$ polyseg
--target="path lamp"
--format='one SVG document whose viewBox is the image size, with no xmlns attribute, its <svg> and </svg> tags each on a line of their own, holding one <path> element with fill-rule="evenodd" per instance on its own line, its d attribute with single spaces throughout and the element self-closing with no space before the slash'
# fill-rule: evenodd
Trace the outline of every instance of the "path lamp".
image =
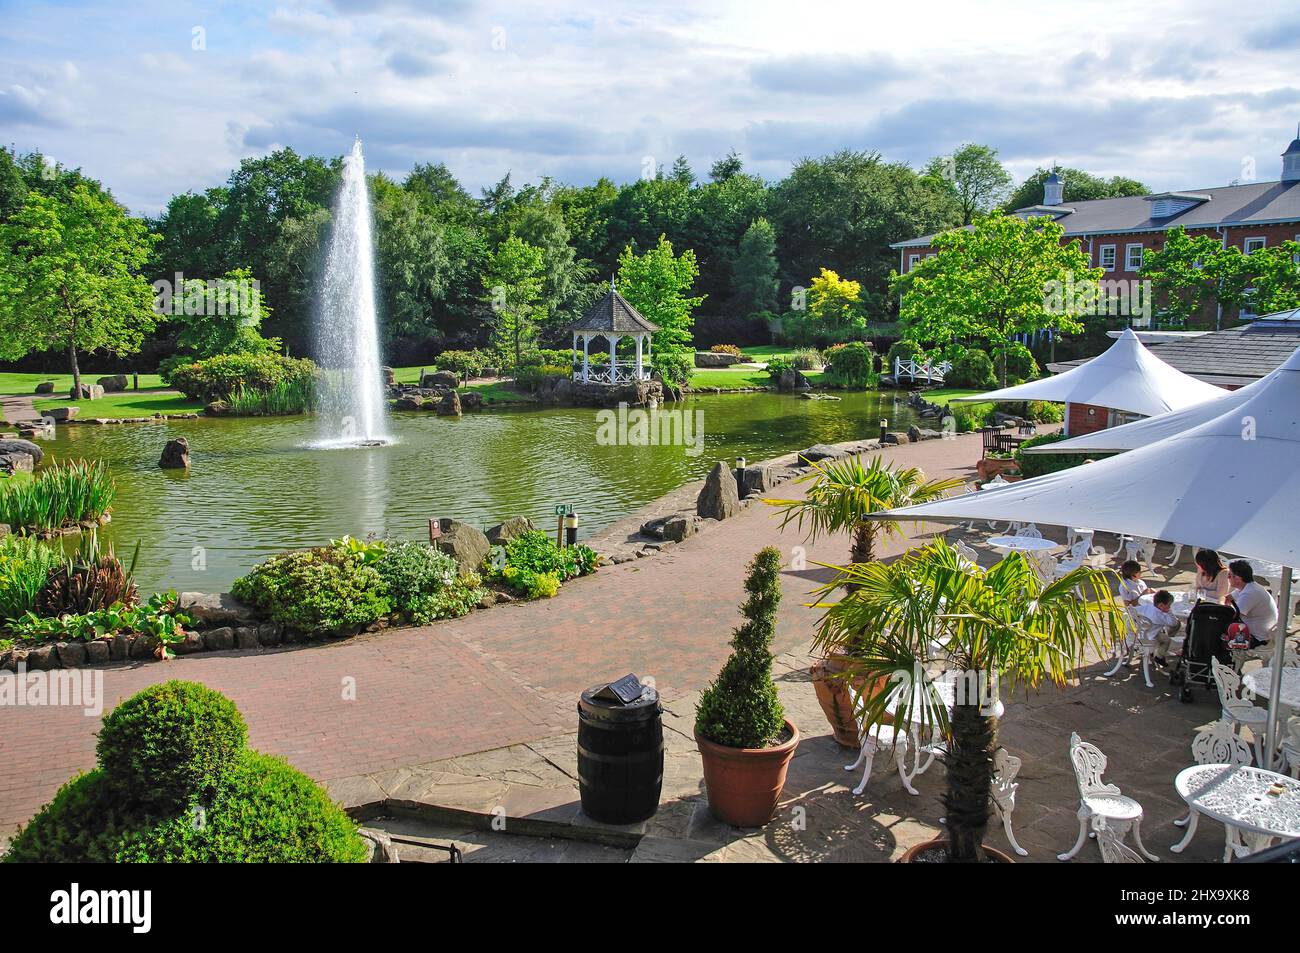
<svg viewBox="0 0 1300 953">
<path fill-rule="evenodd" d="M 888 420 L 882 417 L 879 422 L 879 439 L 883 442 L 887 434 Z"/>
<path fill-rule="evenodd" d="M 577 514 L 570 507 L 569 511 L 564 518 L 564 527 L 565 545 L 571 547 L 575 545 L 577 540 L 578 518 Z"/>
</svg>

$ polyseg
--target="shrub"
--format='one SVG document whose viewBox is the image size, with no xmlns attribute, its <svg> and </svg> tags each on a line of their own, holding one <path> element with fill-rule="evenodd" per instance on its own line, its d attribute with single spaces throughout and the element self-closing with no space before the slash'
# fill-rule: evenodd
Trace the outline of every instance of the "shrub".
<svg viewBox="0 0 1300 953">
<path fill-rule="evenodd" d="M 92 530 L 80 540 L 75 557 L 63 561 L 50 572 L 33 608 L 38 615 L 54 617 L 69 614 L 87 614 L 115 605 L 134 606 L 138 599 L 138 590 L 132 579 L 135 558 L 130 567 L 122 565 L 111 547 L 101 553 L 97 532 Z"/>
<path fill-rule="evenodd" d="M 765 371 L 771 380 L 776 381 L 787 371 L 795 370 L 793 362 L 787 358 L 782 356 L 777 356 L 770 359 L 767 363 Z"/>
<path fill-rule="evenodd" d="M 915 342 L 908 339 L 901 339 L 892 344 L 887 353 L 885 373 L 893 375 L 896 358 L 904 361 L 915 360 L 924 356 L 924 350 Z"/>
<path fill-rule="evenodd" d="M 297 551 L 273 557 L 233 583 L 232 592 L 237 598 L 250 604 L 272 620 L 299 632 L 336 634 L 356 630 L 393 611 L 384 580 L 364 550 L 353 550 L 344 545 L 333 544 L 328 547 Z"/>
<path fill-rule="evenodd" d="M 1006 344 L 1005 349 L 1000 348 L 996 350 L 994 359 L 996 372 L 996 380 L 1000 381 L 1003 377 L 1003 365 L 1005 359 L 1006 371 L 1005 377 L 1008 385 L 1018 384 L 1037 377 L 1039 370 L 1037 363 L 1029 349 L 1022 343 L 1013 341 Z"/>
<path fill-rule="evenodd" d="M 1040 423 L 1061 423 L 1064 419 L 1064 409 L 1062 404 L 1048 401 L 1028 401 L 1023 415 L 1029 420 Z"/>
<path fill-rule="evenodd" d="M 13 839 L 5 862 L 85 863 L 94 862 L 360 862 L 366 858 L 366 846 L 352 821 L 312 780 L 283 761 L 245 748 L 246 728 L 237 710 L 223 695 L 194 683 L 173 681 L 152 687 L 120 704 L 104 721 L 99 742 L 100 767 L 71 779 Z"/>
<path fill-rule="evenodd" d="M 0 621 L 17 619 L 35 608 L 37 597 L 45 586 L 50 571 L 63 563 L 61 552 L 53 546 L 30 537 L 10 535 L 0 538 Z"/>
<path fill-rule="evenodd" d="M 820 353 L 816 349 L 806 348 L 793 351 L 788 356 L 791 365 L 800 371 L 821 370 L 823 363 Z"/>
<path fill-rule="evenodd" d="M 388 547 L 374 565 L 385 583 L 394 608 L 408 615 L 415 623 L 422 624 L 439 617 L 435 611 L 442 603 L 435 598 L 457 584 L 458 564 L 454 558 L 435 549 L 430 545 L 413 541 L 406 541 Z"/>
<path fill-rule="evenodd" d="M 562 365 L 555 365 L 546 364 L 538 365 L 521 366 L 517 372 L 515 378 L 516 385 L 531 392 L 538 389 L 545 383 L 560 379 L 566 379 L 572 377 L 572 369 L 568 364 Z"/>
<path fill-rule="evenodd" d="M 555 366 L 573 367 L 573 351 L 569 349 L 539 349 L 525 352 L 521 355 L 520 367 L 548 365 Z M 589 354 L 589 363 L 595 363 L 600 356 L 602 352 L 596 351 Z M 506 366 L 513 363 L 512 353 L 509 360 L 502 361 Z"/>
<path fill-rule="evenodd" d="M 490 578 L 506 583 L 509 587 L 531 598 L 555 596 L 561 582 L 573 577 L 594 572 L 596 567 L 596 553 L 588 547 L 581 545 L 561 548 L 544 532 L 534 530 L 522 534 L 509 541 L 504 548 L 495 548 L 486 565 Z"/>
<path fill-rule="evenodd" d="M 272 353 L 258 354 L 226 354 L 175 367 L 169 372 L 168 383 L 192 399 L 204 401 L 223 400 L 228 402 L 241 391 L 267 392 L 284 383 L 308 391 L 314 390 L 319 374 L 317 366 L 309 359 L 287 357 Z"/>
<path fill-rule="evenodd" d="M 743 352 L 737 345 L 731 344 L 715 344 L 709 350 L 714 353 L 728 354 L 740 358 L 745 358 Z"/>
<path fill-rule="evenodd" d="M 481 349 L 473 350 L 447 350 L 438 355 L 435 359 L 435 367 L 439 370 L 449 370 L 470 378 L 482 376 L 483 371 L 494 364 L 492 356 L 489 352 Z"/>
<path fill-rule="evenodd" d="M 1034 446 L 1057 442 L 1067 438 L 1063 433 L 1051 433 L 1036 436 L 1025 440 L 1017 449 L 1013 456 L 1023 477 L 1029 478 L 1066 469 L 1083 464 L 1087 460 L 1103 459 L 1111 454 L 1084 453 L 1026 454 L 1023 451 Z"/>
<path fill-rule="evenodd" d="M 831 346 L 825 353 L 828 366 L 826 370 L 832 381 L 842 386 L 860 388 L 868 386 L 876 376 L 874 370 L 874 354 L 870 346 L 864 342 L 848 342 Z"/>
<path fill-rule="evenodd" d="M 768 546 L 757 553 L 750 564 L 745 586 L 749 596 L 741 610 L 746 619 L 745 623 L 734 631 L 731 643 L 733 651 L 718 676 L 702 694 L 697 705 L 695 729 L 700 735 L 717 744 L 735 748 L 760 748 L 776 743 L 784 727 L 784 712 L 772 679 L 772 656 L 770 650 L 780 598 L 780 552 Z"/>
<path fill-rule="evenodd" d="M 228 414 L 234 416 L 283 416 L 311 412 L 316 406 L 316 390 L 313 382 L 294 380 L 280 382 L 263 391 L 241 387 L 226 400 Z"/>
<path fill-rule="evenodd" d="M 96 749 L 100 765 L 114 784 L 140 802 L 161 807 L 181 805 L 210 794 L 224 774 L 231 770 L 247 739 L 247 726 L 234 704 L 223 695 L 199 683 L 175 680 L 148 687 L 120 704 L 104 718 Z"/>
<path fill-rule="evenodd" d="M 665 383 L 679 387 L 688 383 L 694 368 L 693 352 L 683 350 L 666 350 L 653 354 L 652 365 Z"/>
<path fill-rule="evenodd" d="M 42 616 L 30 611 L 8 624 L 12 632 L 27 641 L 91 640 L 114 634 L 143 634 L 156 638 L 160 645 L 159 657 L 173 657 L 172 646 L 184 640 L 185 628 L 193 620 L 177 611 L 177 596 L 173 589 L 165 593 L 156 593 L 143 605 L 131 606 L 116 602 L 104 608 L 80 614 L 67 613 L 56 616 Z"/>
<path fill-rule="evenodd" d="M 432 620 L 460 618 L 472 611 L 487 593 L 482 584 L 482 577 L 476 572 L 470 571 L 459 575 L 450 585 L 438 591 L 417 597 L 410 612 L 412 620 L 422 625 Z"/>
<path fill-rule="evenodd" d="M 116 491 L 116 484 L 101 461 L 72 461 L 59 465 L 52 465 L 39 472 L 34 479 L 19 481 L 7 480 L 0 484 L 0 521 L 17 530 L 47 531 L 84 521 L 99 519 L 110 510 Z"/>
<path fill-rule="evenodd" d="M 952 416 L 957 432 L 969 432 L 988 425 L 991 423 L 995 408 L 994 404 L 949 404 L 947 408 L 948 415 Z"/>
<path fill-rule="evenodd" d="M 982 389 L 991 389 L 998 385 L 992 362 L 987 353 L 978 349 L 969 349 L 955 361 L 945 377 L 945 385 L 956 387 Z"/>
</svg>

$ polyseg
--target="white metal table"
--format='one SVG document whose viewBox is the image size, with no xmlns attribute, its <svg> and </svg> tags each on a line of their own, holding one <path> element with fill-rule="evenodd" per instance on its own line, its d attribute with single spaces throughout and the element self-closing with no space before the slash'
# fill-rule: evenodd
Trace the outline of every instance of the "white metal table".
<svg viewBox="0 0 1300 953">
<path fill-rule="evenodd" d="M 990 538 L 988 542 L 991 547 L 999 550 L 1029 552 L 1044 552 L 1058 548 L 1060 544 L 1048 539 L 1034 537 L 1012 536 L 999 536 Z"/>
<path fill-rule="evenodd" d="M 1295 709 L 1300 707 L 1300 668 L 1290 666 L 1283 668 L 1279 704 L 1284 708 Z M 1273 673 L 1271 667 L 1261 667 L 1243 676 L 1244 685 L 1256 695 L 1266 699 L 1270 697 Z"/>
<path fill-rule="evenodd" d="M 1170 850 L 1180 854 L 1192 840 L 1201 814 L 1219 821 L 1226 827 L 1225 862 L 1231 859 L 1233 853 L 1243 854 L 1268 847 L 1276 838 L 1300 838 L 1300 782 L 1285 775 L 1248 765 L 1207 764 L 1190 767 L 1179 773 L 1174 782 L 1178 793 L 1188 805 L 1191 812 L 1185 837 Z"/>
</svg>

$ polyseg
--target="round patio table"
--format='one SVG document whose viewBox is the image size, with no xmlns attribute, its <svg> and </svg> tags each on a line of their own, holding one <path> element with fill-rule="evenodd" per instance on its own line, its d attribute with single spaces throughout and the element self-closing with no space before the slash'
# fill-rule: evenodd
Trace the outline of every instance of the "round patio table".
<svg viewBox="0 0 1300 953">
<path fill-rule="evenodd" d="M 1283 668 L 1279 703 L 1282 707 L 1293 709 L 1300 708 L 1300 668 L 1290 666 Z M 1270 697 L 1273 673 L 1271 667 L 1261 667 L 1243 676 L 1243 681 L 1247 688 L 1256 695 L 1266 699 Z"/>
<path fill-rule="evenodd" d="M 1178 794 L 1188 805 L 1191 812 L 1185 837 L 1170 850 L 1180 854 L 1192 840 L 1201 814 L 1219 821 L 1228 828 L 1225 861 L 1232 855 L 1235 840 L 1234 830 L 1254 835 L 1254 848 L 1261 848 L 1272 838 L 1300 838 L 1300 782 L 1285 775 L 1248 765 L 1207 764 L 1189 767 L 1180 772 L 1174 782 Z"/>
<path fill-rule="evenodd" d="M 1034 537 L 1012 536 L 999 536 L 988 539 L 988 544 L 994 549 L 1010 551 L 1033 552 L 1043 552 L 1058 548 L 1060 544 L 1048 539 Z"/>
</svg>

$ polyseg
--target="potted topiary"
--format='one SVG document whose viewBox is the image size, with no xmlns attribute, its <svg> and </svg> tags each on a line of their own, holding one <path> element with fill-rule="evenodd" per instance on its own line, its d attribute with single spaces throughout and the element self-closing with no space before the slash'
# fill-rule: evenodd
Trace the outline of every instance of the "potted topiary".
<svg viewBox="0 0 1300 953">
<path fill-rule="evenodd" d="M 1013 553 L 987 570 L 968 561 L 942 538 L 889 564 L 875 563 L 841 568 L 841 576 L 820 590 L 826 594 L 852 583 L 843 599 L 829 607 L 819 626 L 817 645 L 827 651 L 841 651 L 851 656 L 853 673 L 864 677 L 866 687 L 859 699 L 859 717 L 868 725 L 879 723 L 892 703 L 895 721 L 915 723 L 922 736 L 936 736 L 944 743 L 946 836 L 917 845 L 902 858 L 964 862 L 1011 858 L 982 844 L 989 818 L 994 756 L 997 749 L 996 687 L 1001 683 L 1035 688 L 1045 679 L 1060 684 L 1073 677 L 1089 646 L 1102 654 L 1123 630 L 1123 615 L 1113 598 L 1106 571 L 1080 567 L 1052 582 L 1044 582 L 1021 553 Z M 929 674 L 938 666 L 957 676 L 951 710 L 941 701 Z"/>
<path fill-rule="evenodd" d="M 898 521 L 871 519 L 872 514 L 938 499 L 962 484 L 958 479 L 927 480 L 919 467 L 898 468 L 874 456 L 865 467 L 857 456 L 835 462 L 813 463 L 812 470 L 797 482 L 809 484 L 803 499 L 764 501 L 783 510 L 782 528 L 794 522 L 801 531 L 807 526 L 806 540 L 811 541 L 824 534 L 845 531 L 852 533 L 850 558 L 854 565 L 873 561 L 878 540 L 902 535 Z M 810 670 L 817 698 L 839 744 L 856 749 L 859 735 L 853 714 L 849 683 L 845 678 L 846 657 L 836 650 L 815 661 Z"/>
<path fill-rule="evenodd" d="M 695 738 L 702 757 L 705 783 L 711 812 L 718 820 L 740 827 L 760 827 L 772 818 L 784 785 L 787 769 L 800 738 L 797 728 L 786 718 L 771 675 L 772 657 L 770 650 L 780 596 L 780 554 L 774 547 L 761 549 L 751 561 L 745 584 L 749 596 L 741 610 L 747 621 L 733 632 L 731 655 L 712 684 L 703 692 L 696 709 Z"/>
</svg>

